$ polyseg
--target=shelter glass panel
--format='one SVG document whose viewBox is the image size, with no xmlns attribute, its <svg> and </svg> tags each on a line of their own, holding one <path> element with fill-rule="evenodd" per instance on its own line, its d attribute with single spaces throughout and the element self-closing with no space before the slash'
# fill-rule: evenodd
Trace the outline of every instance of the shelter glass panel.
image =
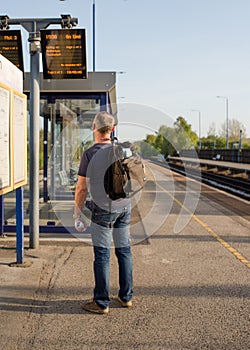
<svg viewBox="0 0 250 350">
<path fill-rule="evenodd" d="M 92 127 L 93 119 L 97 111 L 101 109 L 99 100 L 87 99 L 71 99 L 59 98 L 54 100 L 47 99 L 41 100 L 41 114 L 44 124 L 43 128 L 44 132 L 44 155 L 45 159 L 44 163 L 44 176 L 47 181 L 48 198 L 54 199 L 63 192 L 65 195 L 65 186 L 70 190 L 74 189 L 77 179 L 77 172 L 81 156 L 84 149 L 90 146 L 93 142 Z M 48 160 L 46 166 L 46 159 Z"/>
</svg>

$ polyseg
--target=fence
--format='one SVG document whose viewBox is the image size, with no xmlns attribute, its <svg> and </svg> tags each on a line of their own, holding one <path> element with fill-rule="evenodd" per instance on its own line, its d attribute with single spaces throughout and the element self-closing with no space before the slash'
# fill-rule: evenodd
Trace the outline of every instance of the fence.
<svg viewBox="0 0 250 350">
<path fill-rule="evenodd" d="M 179 152 L 181 157 L 186 157 L 190 158 L 197 157 L 197 156 L 201 159 L 217 159 L 223 161 L 231 162 L 244 163 L 250 163 L 250 149 L 240 149 L 242 150 L 234 149 L 220 149 L 196 150 L 193 149 L 189 150 L 182 150 Z M 219 157 L 217 156 L 220 155 Z"/>
</svg>

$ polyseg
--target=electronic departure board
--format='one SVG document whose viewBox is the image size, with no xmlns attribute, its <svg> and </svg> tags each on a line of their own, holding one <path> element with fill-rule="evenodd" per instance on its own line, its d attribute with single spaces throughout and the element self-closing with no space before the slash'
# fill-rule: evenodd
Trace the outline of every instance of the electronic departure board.
<svg viewBox="0 0 250 350">
<path fill-rule="evenodd" d="M 4 56 L 21 70 L 24 71 L 23 60 L 22 43 L 21 34 L 21 30 L 0 30 L 0 54 Z"/>
<path fill-rule="evenodd" d="M 87 78 L 86 57 L 86 46 L 85 29 L 60 29 L 58 30 L 41 30 L 41 41 L 43 64 L 43 71 L 44 79 L 76 79 Z"/>
</svg>

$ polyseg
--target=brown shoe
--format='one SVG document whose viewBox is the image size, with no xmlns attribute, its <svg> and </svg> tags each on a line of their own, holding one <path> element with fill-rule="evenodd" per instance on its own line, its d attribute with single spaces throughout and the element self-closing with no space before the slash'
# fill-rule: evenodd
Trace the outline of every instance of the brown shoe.
<svg viewBox="0 0 250 350">
<path fill-rule="evenodd" d="M 132 307 L 132 300 L 126 301 L 124 301 L 118 297 L 118 300 L 122 306 L 123 307 L 128 307 L 126 308 Z"/>
<path fill-rule="evenodd" d="M 82 305 L 82 308 L 86 311 L 93 313 L 102 314 L 108 314 L 109 312 L 109 307 L 105 308 L 100 307 L 94 300 L 92 301 Z"/>
</svg>

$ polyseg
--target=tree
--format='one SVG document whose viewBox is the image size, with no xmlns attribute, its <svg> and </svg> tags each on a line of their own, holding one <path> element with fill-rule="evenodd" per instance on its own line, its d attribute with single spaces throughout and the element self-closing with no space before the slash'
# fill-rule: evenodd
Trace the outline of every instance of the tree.
<svg viewBox="0 0 250 350">
<path fill-rule="evenodd" d="M 142 155 L 145 156 L 154 156 L 158 153 L 155 147 L 156 137 L 157 137 L 156 135 L 148 134 L 143 142 L 140 143 L 140 150 Z"/>
<path fill-rule="evenodd" d="M 186 120 L 181 116 L 179 116 L 174 124 L 175 128 L 176 128 L 177 138 L 177 145 L 178 149 L 190 149 L 196 147 L 198 143 L 199 139 L 197 135 L 192 129 L 191 124 L 188 124 Z"/>
<path fill-rule="evenodd" d="M 228 120 L 228 138 L 230 142 L 234 142 L 239 140 L 240 136 L 240 130 L 242 130 L 242 137 L 245 138 L 246 136 L 246 129 L 244 125 L 238 120 L 233 118 Z M 221 137 L 225 137 L 226 135 L 226 122 L 223 122 L 221 126 L 221 130 L 220 135 Z"/>
<path fill-rule="evenodd" d="M 152 134 L 148 134 L 146 137 L 146 138 L 145 142 L 151 145 L 155 145 L 156 138 L 157 136 Z"/>
<path fill-rule="evenodd" d="M 244 140 L 243 138 L 242 144 L 242 148 L 250 149 L 250 138 L 245 138 Z"/>
<path fill-rule="evenodd" d="M 220 149 L 225 148 L 226 143 L 225 142 L 225 138 L 219 137 L 215 135 L 208 135 L 207 137 L 203 137 L 202 140 L 202 148 L 205 149 Z"/>
<path fill-rule="evenodd" d="M 207 135 L 207 137 L 203 137 L 202 140 L 202 144 L 204 149 L 220 149 L 225 148 L 226 144 L 225 137 L 220 137 L 216 134 L 216 130 L 215 123 L 212 123 L 209 127 Z"/>
<path fill-rule="evenodd" d="M 177 142 L 176 132 L 174 128 L 169 127 L 162 125 L 159 129 L 159 135 L 160 135 L 162 140 L 162 144 L 161 153 L 165 155 L 165 157 L 169 155 L 173 155 L 176 150 L 175 144 L 176 146 Z"/>
<path fill-rule="evenodd" d="M 174 124 L 174 127 L 168 127 L 164 125 L 161 126 L 157 135 L 147 135 L 145 142 L 150 145 L 154 147 L 156 151 L 162 154 L 166 157 L 169 155 L 173 155 L 176 151 L 183 149 L 191 149 L 197 146 L 199 141 L 198 137 L 196 133 L 192 131 L 191 125 L 187 123 L 183 117 L 179 116 Z M 149 148 L 144 146 L 143 151 L 149 153 Z"/>
<path fill-rule="evenodd" d="M 216 137 L 216 127 L 214 121 L 209 127 L 207 134 L 209 138 L 210 135 L 211 136 Z"/>
</svg>

